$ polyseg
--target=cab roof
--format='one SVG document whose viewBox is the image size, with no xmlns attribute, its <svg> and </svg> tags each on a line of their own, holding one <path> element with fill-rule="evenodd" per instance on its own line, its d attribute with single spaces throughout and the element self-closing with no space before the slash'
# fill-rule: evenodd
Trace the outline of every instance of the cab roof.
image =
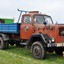
<svg viewBox="0 0 64 64">
<path fill-rule="evenodd" d="M 41 15 L 48 16 L 50 15 L 43 14 L 38 11 L 30 11 L 22 15 L 28 15 L 32 16 L 33 15 L 38 15 L 36 14 Z"/>
</svg>

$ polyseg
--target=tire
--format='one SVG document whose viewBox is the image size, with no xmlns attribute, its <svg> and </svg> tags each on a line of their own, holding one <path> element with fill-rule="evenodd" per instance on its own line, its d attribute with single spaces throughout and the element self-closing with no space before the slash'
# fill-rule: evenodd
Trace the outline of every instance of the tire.
<svg viewBox="0 0 64 64">
<path fill-rule="evenodd" d="M 46 55 L 46 51 L 44 47 L 41 43 L 42 42 L 37 42 L 39 41 L 35 42 L 34 42 L 31 47 L 32 54 L 34 58 L 39 59 L 45 59 Z"/>
<path fill-rule="evenodd" d="M 14 43 L 10 43 L 11 46 L 14 46 Z"/>
<path fill-rule="evenodd" d="M 7 41 L 3 41 L 3 39 L 4 38 L 0 37 L 0 49 L 7 49 L 8 47 L 9 46 Z"/>
<path fill-rule="evenodd" d="M 58 48 L 59 49 L 55 49 L 55 53 L 58 55 L 62 55 L 61 56 L 63 55 L 63 51 Z"/>
<path fill-rule="evenodd" d="M 9 43 L 11 46 L 14 46 L 15 43 L 14 40 L 10 40 Z"/>
</svg>

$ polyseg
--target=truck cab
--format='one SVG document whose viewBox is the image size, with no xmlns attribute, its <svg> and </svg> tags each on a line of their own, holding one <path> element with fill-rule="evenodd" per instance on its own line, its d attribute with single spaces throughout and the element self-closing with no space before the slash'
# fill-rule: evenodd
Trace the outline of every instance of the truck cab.
<svg viewBox="0 0 64 64">
<path fill-rule="evenodd" d="M 31 12 L 27 13 L 29 14 L 24 14 L 22 17 L 22 18 L 21 22 L 22 20 L 20 30 L 21 39 L 29 39 L 31 35 L 35 33 L 40 33 L 38 32 L 42 33 L 43 32 L 39 30 L 43 29 L 48 25 L 52 25 L 53 23 L 52 18 L 51 17 L 47 15 L 41 14 L 37 11 L 33 11 Z M 44 33 L 45 33 L 45 32 L 44 31 Z"/>
</svg>

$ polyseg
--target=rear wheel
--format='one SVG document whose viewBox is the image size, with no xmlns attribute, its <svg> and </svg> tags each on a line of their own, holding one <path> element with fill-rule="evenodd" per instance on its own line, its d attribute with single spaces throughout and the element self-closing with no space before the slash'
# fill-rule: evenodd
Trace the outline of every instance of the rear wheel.
<svg viewBox="0 0 64 64">
<path fill-rule="evenodd" d="M 8 47 L 8 42 L 6 40 L 5 42 L 1 36 L 0 38 L 0 49 L 7 49 Z"/>
<path fill-rule="evenodd" d="M 32 54 L 34 58 L 39 59 L 44 59 L 46 55 L 46 51 L 44 47 L 41 43 L 42 42 L 34 42 L 31 47 Z"/>
<path fill-rule="evenodd" d="M 14 40 L 10 40 L 9 43 L 11 46 L 14 46 L 15 42 Z"/>
</svg>

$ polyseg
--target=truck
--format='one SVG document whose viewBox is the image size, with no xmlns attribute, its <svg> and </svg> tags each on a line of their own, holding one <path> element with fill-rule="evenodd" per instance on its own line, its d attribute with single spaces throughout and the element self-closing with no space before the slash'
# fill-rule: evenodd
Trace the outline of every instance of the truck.
<svg viewBox="0 0 64 64">
<path fill-rule="evenodd" d="M 59 55 L 63 55 L 64 47 L 64 24 L 54 24 L 52 19 L 51 16 L 50 16 L 46 14 L 39 13 L 39 11 L 26 11 L 17 9 L 19 10 L 17 11 L 20 11 L 19 20 L 18 18 L 18 23 L 4 24 L 5 23 L 1 24 L 0 25 L 0 49 L 8 49 L 10 43 L 10 45 L 12 45 L 16 44 L 17 48 L 19 46 L 23 47 L 27 46 L 28 49 L 31 50 L 32 56 L 37 59 L 44 59 L 46 57 L 47 53 L 47 52 L 52 53 L 54 52 Z M 20 18 L 21 18 L 21 22 L 19 23 Z M 22 14 L 22 12 L 25 12 L 25 14 Z"/>
<path fill-rule="evenodd" d="M 0 23 L 2 23 L 9 24 L 14 22 L 14 19 L 8 18 L 0 18 Z"/>
</svg>

